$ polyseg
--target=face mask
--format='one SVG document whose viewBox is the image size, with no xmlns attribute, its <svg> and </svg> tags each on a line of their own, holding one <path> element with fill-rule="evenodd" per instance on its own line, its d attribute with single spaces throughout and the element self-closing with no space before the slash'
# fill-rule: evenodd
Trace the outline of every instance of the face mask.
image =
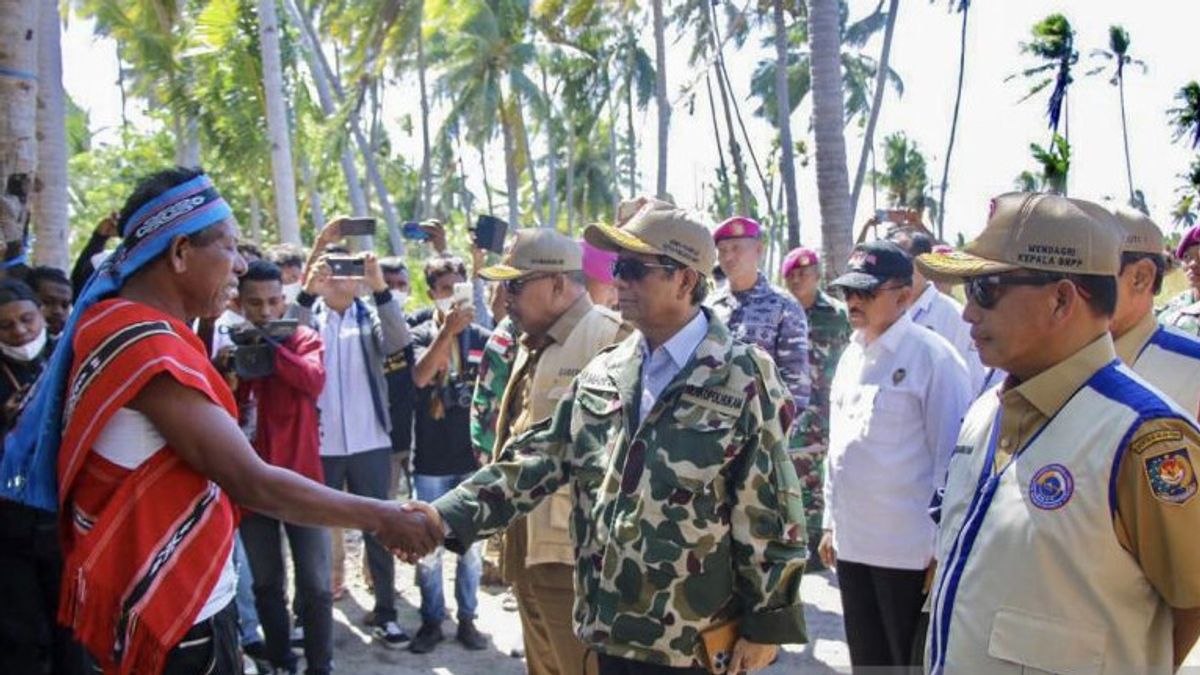
<svg viewBox="0 0 1200 675">
<path fill-rule="evenodd" d="M 11 359 L 22 362 L 28 362 L 33 360 L 40 355 L 46 344 L 48 339 L 47 332 L 44 328 L 35 339 L 23 345 L 15 347 L 0 343 L 0 353 Z"/>
<path fill-rule="evenodd" d="M 403 308 L 407 301 L 409 294 L 406 292 L 392 289 L 390 292 L 394 301 Z"/>
<path fill-rule="evenodd" d="M 447 297 L 449 298 L 435 299 L 435 305 L 437 310 L 443 314 L 448 314 L 453 308 L 453 297 Z"/>
</svg>

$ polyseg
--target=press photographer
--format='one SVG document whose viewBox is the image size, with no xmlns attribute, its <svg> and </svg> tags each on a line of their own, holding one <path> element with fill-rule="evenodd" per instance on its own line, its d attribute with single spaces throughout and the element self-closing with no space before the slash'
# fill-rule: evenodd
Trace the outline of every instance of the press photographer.
<svg viewBox="0 0 1200 675">
<path fill-rule="evenodd" d="M 415 428 L 415 446 L 413 464 L 413 484 L 418 500 L 427 501 L 450 491 L 479 467 L 470 437 L 470 408 L 474 385 L 489 331 L 475 322 L 475 310 L 471 284 L 466 283 L 466 269 L 461 259 L 454 257 L 437 257 L 427 262 L 424 272 L 430 296 L 436 306 L 433 315 L 413 328 L 413 341 L 416 363 L 412 376 L 417 392 L 414 408 Z M 413 640 L 411 650 L 417 653 L 430 652 L 443 638 L 441 625 L 445 617 L 441 564 L 442 553 L 440 549 L 418 563 L 417 579 L 421 594 L 422 626 Z M 477 593 L 481 574 L 481 559 L 478 547 L 473 547 L 459 558 L 455 581 L 458 604 L 458 640 L 469 649 L 486 649 L 487 640 L 474 626 Z"/>
<path fill-rule="evenodd" d="M 279 266 L 260 259 L 249 264 L 247 273 L 239 278 L 239 312 L 248 320 L 228 331 L 233 346 L 225 348 L 219 357 L 226 371 L 235 374 L 239 415 L 255 450 L 265 461 L 323 483 L 324 474 L 320 460 L 317 402 L 326 380 L 323 340 L 313 329 L 283 318 L 287 305 Z M 330 589 L 331 557 L 328 529 L 285 524 L 273 517 L 246 511 L 239 528 L 250 565 L 257 613 L 266 639 L 266 656 L 276 670 L 294 671 L 296 660 L 289 646 L 290 627 L 285 592 L 286 575 L 280 532 L 286 532 L 291 551 L 301 620 L 305 628 L 305 658 L 310 672 L 329 672 L 332 656 L 332 601 Z"/>
</svg>

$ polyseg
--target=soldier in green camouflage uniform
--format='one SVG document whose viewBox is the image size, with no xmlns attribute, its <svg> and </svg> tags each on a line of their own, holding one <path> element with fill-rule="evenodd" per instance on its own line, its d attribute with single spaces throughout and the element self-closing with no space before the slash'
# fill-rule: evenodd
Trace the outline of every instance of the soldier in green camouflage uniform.
<svg viewBox="0 0 1200 675">
<path fill-rule="evenodd" d="M 789 289 L 807 313 L 809 332 L 809 371 L 812 382 L 811 396 L 808 406 L 801 411 L 791 441 L 790 449 L 797 474 L 801 482 L 810 553 L 807 570 L 812 571 L 823 569 L 816 547 L 821 538 L 824 503 L 823 490 L 823 470 L 829 435 L 830 390 L 837 364 L 852 332 L 845 305 L 819 289 L 820 275 L 819 259 L 815 251 L 805 248 L 796 248 L 785 257 L 781 273 Z"/>
<path fill-rule="evenodd" d="M 735 341 L 711 311 L 699 307 L 695 285 L 708 283 L 701 271 L 712 270 L 715 251 L 706 227 L 667 203 L 649 202 L 623 229 L 592 225 L 585 235 L 595 245 L 623 249 L 617 266 L 623 313 L 641 329 L 586 365 L 551 418 L 507 444 L 498 459 L 433 504 L 451 534 L 447 547 L 461 547 L 506 527 L 564 484 L 571 487 L 570 528 L 577 555 L 574 625 L 580 639 L 599 654 L 601 673 L 624 671 L 635 661 L 640 672 L 658 672 L 655 666 L 700 670 L 703 631 L 736 620 L 739 637 L 729 663 L 730 670 L 752 670 L 769 664 L 776 644 L 806 641 L 799 585 L 807 552 L 799 485 L 786 446 L 795 406 L 772 361 L 761 349 Z M 628 299 L 653 284 L 672 289 L 668 301 L 690 309 L 691 319 L 651 350 L 644 333 L 652 320 Z M 696 340 L 694 349 L 655 397 L 651 383 L 664 354 L 685 333 Z"/>
<path fill-rule="evenodd" d="M 473 394 L 470 418 L 470 436 L 474 448 L 485 456 L 491 456 L 496 437 L 496 428 L 501 400 L 508 383 L 518 348 L 515 328 L 512 320 L 506 317 L 497 325 L 485 346 Z"/>
</svg>

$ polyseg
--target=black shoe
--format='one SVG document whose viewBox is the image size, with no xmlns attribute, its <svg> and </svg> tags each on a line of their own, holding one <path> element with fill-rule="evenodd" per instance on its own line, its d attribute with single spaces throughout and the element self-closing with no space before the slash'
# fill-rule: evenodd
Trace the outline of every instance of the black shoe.
<svg viewBox="0 0 1200 675">
<path fill-rule="evenodd" d="M 478 631 L 472 619 L 464 619 L 459 621 L 456 638 L 466 649 L 476 651 L 487 649 L 489 645 L 487 637 Z"/>
<path fill-rule="evenodd" d="M 436 645 L 444 640 L 444 636 L 441 628 L 439 624 L 427 623 L 423 623 L 408 648 L 412 653 L 421 654 L 432 652 Z"/>
<path fill-rule="evenodd" d="M 386 647 L 392 649 L 403 648 L 411 642 L 410 636 L 394 621 L 387 621 L 374 625 L 372 628 L 373 637 Z"/>
</svg>

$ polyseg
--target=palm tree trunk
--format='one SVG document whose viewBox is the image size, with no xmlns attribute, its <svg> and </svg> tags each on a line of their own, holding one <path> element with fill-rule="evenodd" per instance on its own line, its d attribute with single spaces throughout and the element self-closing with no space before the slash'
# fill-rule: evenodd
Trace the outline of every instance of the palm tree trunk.
<svg viewBox="0 0 1200 675">
<path fill-rule="evenodd" d="M 1136 198 L 1133 178 L 1132 173 L 1126 112 L 1123 75 L 1119 74 L 1118 79 L 1119 96 L 1124 148 L 1125 159 L 1130 198 L 1131 202 Z"/>
<path fill-rule="evenodd" d="M 632 77 L 632 59 L 630 59 L 630 72 L 626 81 L 626 97 L 627 127 L 626 131 L 628 182 L 628 193 L 630 200 L 638 196 L 637 173 L 637 154 L 634 112 Z"/>
<path fill-rule="evenodd" d="M 492 189 L 490 184 L 489 175 L 487 168 L 486 145 L 482 145 L 479 150 L 482 179 L 484 186 L 485 194 L 489 215 L 493 215 L 496 213 L 493 201 Z"/>
<path fill-rule="evenodd" d="M 36 133 L 37 129 L 36 100 L 38 89 L 37 69 L 38 63 L 38 2 L 34 0 L 0 0 L 0 71 L 0 199 L 9 202 L 8 207 L 15 209 L 16 226 L 27 227 L 29 220 L 29 200 L 36 173 L 38 155 Z"/>
<path fill-rule="evenodd" d="M 248 205 L 249 215 L 248 220 L 250 240 L 256 245 L 262 243 L 262 223 L 260 203 L 257 192 L 251 191 L 248 201 Z"/>
<path fill-rule="evenodd" d="M 616 91 L 610 90 L 608 103 L 610 116 L 609 133 L 609 150 L 610 172 L 612 177 L 613 193 L 612 205 L 614 218 L 621 200 L 620 189 L 620 173 L 618 167 L 618 143 L 617 126 L 619 122 L 618 95 Z"/>
<path fill-rule="evenodd" d="M 567 150 L 565 207 L 567 211 L 567 223 L 568 233 L 574 235 L 575 217 L 576 212 L 574 199 L 575 177 L 574 155 L 575 147 L 575 130 L 571 108 L 568 106 L 565 111 L 567 116 Z"/>
<path fill-rule="evenodd" d="M 655 39 L 656 65 L 656 100 L 658 119 L 658 170 L 656 188 L 656 193 L 659 198 L 667 198 L 668 154 L 670 117 L 671 113 L 667 90 L 665 29 L 663 11 L 663 0 L 652 0 L 653 24 Z"/>
<path fill-rule="evenodd" d="M 964 85 L 967 45 L 969 3 L 962 7 L 962 18 L 960 34 L 960 53 L 956 94 L 949 139 L 944 162 L 939 201 L 940 205 L 937 222 L 937 238 L 944 241 L 944 221 L 947 208 L 946 193 L 947 195 L 952 152 L 954 147 Z"/>
<path fill-rule="evenodd" d="M 815 148 L 819 201 L 822 223 L 823 271 L 828 282 L 844 272 L 852 245 L 851 211 L 844 131 L 845 115 L 841 71 L 839 9 L 838 0 L 808 0 L 808 15 L 811 61 Z"/>
<path fill-rule="evenodd" d="M 68 234 L 69 230 L 66 122 L 66 102 L 62 79 L 61 22 L 58 2 L 39 2 L 37 117 L 37 171 L 32 204 L 32 212 L 36 235 L 35 262 L 40 265 L 47 265 L 66 270 L 69 266 Z"/>
<path fill-rule="evenodd" d="M 554 125 L 554 116 L 545 67 L 540 67 L 542 91 L 547 106 L 545 123 L 547 144 L 547 206 L 547 215 L 543 225 L 552 228 L 556 227 L 558 214 L 557 185 L 557 149 Z"/>
<path fill-rule="evenodd" d="M 258 0 L 258 12 L 268 136 L 271 146 L 271 160 L 276 218 L 281 242 L 300 245 L 300 240 L 295 183 L 295 174 L 292 158 L 286 101 L 284 97 L 282 67 L 279 45 L 279 25 L 276 15 L 276 0 Z"/>
<path fill-rule="evenodd" d="M 790 125 L 790 95 L 787 68 L 788 57 L 786 24 L 783 0 L 774 0 L 773 7 L 775 33 L 774 38 L 777 62 L 776 67 L 776 104 L 778 108 L 777 125 L 780 131 L 781 159 L 780 163 L 781 179 L 786 205 L 788 243 L 789 249 L 800 246 L 800 226 L 797 194 L 795 180 L 794 150 Z M 766 198 L 770 200 L 770 190 Z"/>
<path fill-rule="evenodd" d="M 738 189 L 738 212 L 742 215 L 750 216 L 750 195 L 745 176 L 745 166 L 733 124 L 728 90 L 720 66 L 723 59 L 721 46 L 718 40 L 716 30 L 717 17 L 714 5 L 707 3 L 709 14 L 709 38 L 715 57 L 715 72 L 728 134 L 729 147 Z"/>
<path fill-rule="evenodd" d="M 717 150 L 719 162 L 718 167 L 720 182 L 719 190 L 722 201 L 727 205 L 732 205 L 732 197 L 729 190 L 728 173 L 723 147 L 721 142 L 720 129 L 715 104 L 715 98 L 712 90 L 710 74 L 706 71 L 705 80 L 714 135 L 712 144 Z"/>
<path fill-rule="evenodd" d="M 421 26 L 423 22 L 423 3 L 419 18 L 416 34 L 417 50 L 417 63 L 422 134 L 422 156 L 421 175 L 422 195 L 421 206 L 419 213 L 422 219 L 427 218 L 432 210 L 432 188 L 431 143 L 429 106 L 426 77 L 427 68 L 423 37 Z"/>
<path fill-rule="evenodd" d="M 868 158 L 873 146 L 873 137 L 879 117 L 886 88 L 887 75 L 899 4 L 899 0 L 890 0 L 887 21 L 881 54 L 878 64 L 872 106 L 870 113 L 850 200 L 850 223 L 854 224 L 857 206 L 866 172 Z"/>
<path fill-rule="evenodd" d="M 519 193 L 519 175 L 516 163 L 516 140 L 513 128 L 515 113 L 515 99 L 511 99 L 506 103 L 501 92 L 499 103 L 502 125 L 502 133 L 505 156 L 505 175 L 510 226 L 514 228 L 520 227 Z"/>
<path fill-rule="evenodd" d="M 316 231 L 320 230 L 326 222 L 320 192 L 311 165 L 306 156 L 301 154 L 299 160 L 303 182 L 309 194 L 309 201 L 312 221 Z"/>
<path fill-rule="evenodd" d="M 290 13 L 300 28 L 310 71 L 318 94 L 318 100 L 324 114 L 328 117 L 335 115 L 337 104 L 328 75 L 330 68 L 317 40 L 310 20 L 303 12 L 295 0 L 285 0 Z M 352 215 L 363 218 L 369 214 L 368 204 L 351 147 L 346 143 L 339 158 L 346 184 Z"/>
<path fill-rule="evenodd" d="M 514 110 L 514 118 L 519 124 L 520 137 L 519 141 L 523 147 L 526 166 L 529 173 L 533 203 L 533 221 L 541 221 L 541 200 L 539 184 L 537 178 L 532 148 L 530 143 L 528 129 L 524 118 L 523 109 L 520 103 L 520 97 L 515 93 L 510 93 L 510 103 Z"/>
</svg>

